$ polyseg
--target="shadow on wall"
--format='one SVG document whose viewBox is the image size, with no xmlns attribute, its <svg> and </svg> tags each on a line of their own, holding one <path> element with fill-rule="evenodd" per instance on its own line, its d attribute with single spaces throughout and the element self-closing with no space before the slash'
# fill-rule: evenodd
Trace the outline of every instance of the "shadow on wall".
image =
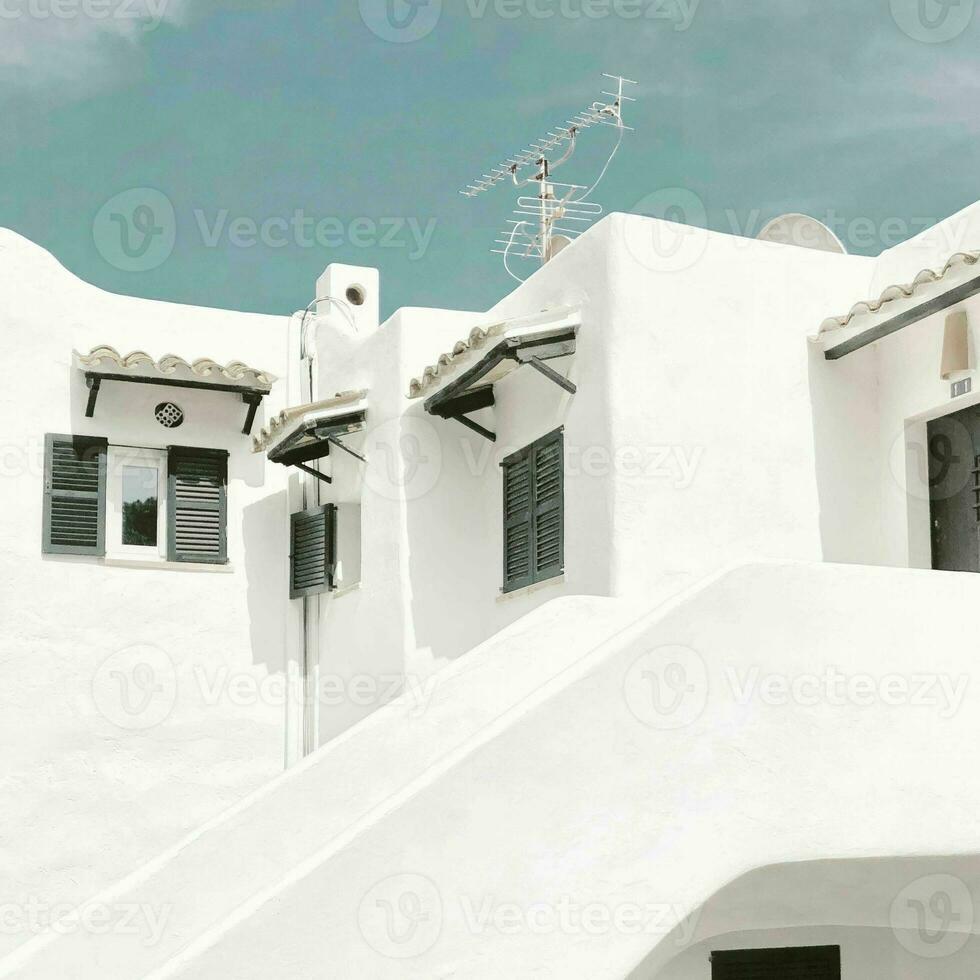
<svg viewBox="0 0 980 980">
<path fill-rule="evenodd" d="M 286 668 L 285 638 L 287 605 L 289 600 L 288 561 L 287 491 L 280 491 L 245 507 L 242 514 L 244 559 L 247 587 L 246 598 L 250 624 L 250 635 L 253 663 L 265 665 L 270 673 L 284 672 Z"/>
<path fill-rule="evenodd" d="M 753 870 L 725 886 L 667 933 L 647 958 L 629 974 L 629 980 L 692 980 L 710 977 L 710 951 L 717 949 L 757 949 L 781 946 L 841 945 L 844 976 L 871 980 L 970 980 L 975 976 L 980 937 L 980 858 L 977 854 L 941 857 L 906 857 L 833 860 L 775 865 Z"/>
<path fill-rule="evenodd" d="M 813 424 L 815 475 L 820 514 L 820 529 L 823 561 L 875 565 L 884 563 L 882 543 L 882 467 L 879 444 L 880 421 L 877 394 L 877 365 L 874 350 L 866 348 L 836 361 L 827 361 L 820 345 L 810 343 L 808 372 Z M 896 438 L 904 435 L 904 428 L 895 433 Z"/>
<path fill-rule="evenodd" d="M 418 649 L 441 665 L 456 659 L 538 605 L 562 594 L 566 586 L 553 582 L 530 594 L 503 596 L 503 459 L 560 427 L 571 427 L 575 402 L 562 389 L 528 368 L 495 382 L 495 407 L 469 413 L 468 417 L 498 435 L 494 443 L 469 430 L 457 420 L 426 416 L 420 401 L 405 418 L 421 430 L 431 432 L 431 443 L 423 450 L 438 462 L 438 478 L 428 484 L 417 481 L 407 485 L 410 582 L 425 584 L 412 590 L 411 610 Z M 577 465 L 579 445 L 570 445 L 566 434 L 565 525 L 566 560 L 570 549 L 578 557 L 583 526 L 596 527 L 594 502 L 605 500 L 591 480 L 569 479 L 569 468 Z M 602 587 L 576 563 L 575 587 L 584 593 L 605 594 Z M 574 427 L 565 431 L 579 433 L 578 440 L 598 439 L 584 430 L 581 412 L 589 402 L 580 402 Z M 554 362 L 567 372 L 568 359 Z"/>
<path fill-rule="evenodd" d="M 410 582 L 423 584 L 412 591 L 411 608 L 417 645 L 420 651 L 430 651 L 434 662 L 443 666 L 463 654 L 496 631 L 495 603 L 500 593 L 502 557 L 499 552 L 499 488 L 501 472 L 494 457 L 494 445 L 469 431 L 455 420 L 427 419 L 417 407 L 420 428 L 432 433 L 432 456 L 439 451 L 438 479 L 420 490 L 410 483 L 407 490 L 414 495 L 407 508 Z M 495 422 L 489 411 L 470 415 L 478 422 L 491 428 Z"/>
</svg>

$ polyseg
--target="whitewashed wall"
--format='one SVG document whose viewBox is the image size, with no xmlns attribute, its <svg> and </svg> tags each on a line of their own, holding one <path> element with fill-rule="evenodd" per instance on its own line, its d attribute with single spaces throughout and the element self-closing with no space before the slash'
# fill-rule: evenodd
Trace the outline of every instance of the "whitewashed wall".
<svg viewBox="0 0 980 980">
<path fill-rule="evenodd" d="M 278 685 L 286 671 L 287 514 L 283 477 L 252 452 L 241 430 L 246 408 L 236 395 L 104 382 L 94 419 L 84 419 L 87 388 L 71 364 L 71 352 L 109 343 L 118 349 L 243 362 L 285 377 L 286 319 L 170 305 L 107 294 L 76 279 L 44 251 L 6 230 L 0 233 L 0 331 L 4 348 L 4 381 L 0 389 L 0 488 L 0 765 L 4 786 L 0 808 L 0 901 L 18 907 L 34 901 L 44 909 L 79 902 L 148 859 L 283 769 L 286 704 Z M 41 555 L 43 449 L 45 432 L 98 435 L 114 443 L 164 448 L 169 442 L 229 450 L 228 523 L 229 566 L 207 571 L 113 567 L 97 558 Z M 153 417 L 154 405 L 170 398 L 183 407 L 187 421 L 177 430 L 165 430 Z M 29 923 L 13 914 L 0 931 L 0 951 L 30 937 Z M 255 422 L 279 406 L 281 384 L 275 387 Z M 154 673 L 132 674 L 144 662 Z"/>
<path fill-rule="evenodd" d="M 316 725 L 324 743 L 386 703 L 404 684 L 424 700 L 439 669 L 551 599 L 579 595 L 614 596 L 653 605 L 714 568 L 753 556 L 921 565 L 908 499 L 893 477 L 894 435 L 906 421 L 941 413 L 949 389 L 938 381 L 940 317 L 833 365 L 808 340 L 825 317 L 870 294 L 884 271 L 873 261 L 681 229 L 649 219 L 613 214 L 486 314 L 404 308 L 384 325 L 351 332 L 327 303 L 317 319 L 316 398 L 362 386 L 370 391 L 369 429 L 348 442 L 369 456 L 366 466 L 337 451 L 324 466 L 336 478 L 332 488 L 307 482 L 307 499 L 360 508 L 360 579 L 313 601 Z M 70 351 L 108 342 L 119 348 L 244 361 L 283 376 L 257 420 L 300 398 L 297 321 L 149 303 L 103 293 L 75 280 L 42 251 L 5 232 L 0 247 L 5 286 L 0 328 L 16 356 L 0 398 L 7 508 L 0 520 L 5 710 L 0 714 L 5 770 L 15 791 L 0 821 L 4 842 L 29 823 L 38 844 L 8 864 L 16 900 L 38 893 L 50 902 L 78 900 L 140 863 L 220 809 L 297 758 L 302 739 L 297 694 L 302 642 L 302 603 L 287 601 L 288 514 L 302 506 L 301 479 L 251 453 L 240 428 L 245 406 L 232 396 L 179 393 L 188 416 L 179 442 L 230 449 L 229 573 L 117 568 L 89 559 L 40 556 L 41 448 L 46 431 L 75 431 L 140 445 L 165 446 L 169 440 L 149 414 L 161 390 L 105 384 L 95 420 L 84 420 L 85 387 L 70 369 Z M 578 352 L 566 366 L 580 391 L 572 398 L 528 368 L 497 384 L 497 405 L 479 419 L 499 434 L 494 447 L 457 423 L 425 416 L 421 400 L 407 399 L 408 380 L 477 325 L 572 306 L 582 310 Z M 566 427 L 566 575 L 522 594 L 501 597 L 501 458 L 559 425 Z M 178 697 L 166 718 L 146 732 L 125 731 L 98 711 L 91 684 L 108 657 L 135 644 L 146 644 L 174 665 Z M 888 254 L 889 269 L 918 264 L 907 255 Z M 80 801 L 66 823 L 64 800 Z"/>
<path fill-rule="evenodd" d="M 611 215 L 484 315 L 404 309 L 368 338 L 321 336 L 323 393 L 361 385 L 372 388 L 371 425 L 362 446 L 373 450 L 361 484 L 344 482 L 357 465 L 343 459 L 337 465 L 346 499 L 400 496 L 366 503 L 363 513 L 365 567 L 359 596 L 324 600 L 324 655 L 344 670 L 389 676 L 399 669 L 419 680 L 545 600 L 567 594 L 614 595 L 646 601 L 665 597 L 729 561 L 774 557 L 878 564 L 929 565 L 921 499 L 907 498 L 895 447 L 908 419 L 943 412 L 950 392 L 937 373 L 943 317 L 889 339 L 880 356 L 875 348 L 829 364 L 812 338 L 825 318 L 930 265 L 942 267 L 949 244 L 969 240 L 980 213 L 975 207 L 877 259 L 833 254 L 690 229 L 639 216 Z M 581 308 L 577 356 L 560 364 L 580 389 L 571 397 L 528 368 L 496 384 L 497 405 L 474 416 L 499 436 L 494 446 L 458 424 L 425 415 L 421 400 L 404 400 L 408 381 L 474 326 L 569 307 Z M 501 458 L 560 425 L 566 430 L 566 575 L 522 594 L 501 597 Z M 323 739 L 366 711 L 346 704 L 320 716 Z M 396 487 L 379 470 L 400 461 L 405 487 Z M 407 460 L 398 441 L 414 439 L 419 458 Z M 477 353 L 443 376 L 450 379 L 476 361 Z M 376 630 L 388 630 L 385 642 L 373 642 Z"/>
<path fill-rule="evenodd" d="M 0 967 L 3 980 L 53 980 L 98 963 L 100 980 L 150 975 L 195 980 L 228 974 L 249 980 L 287 973 L 294 980 L 319 980 L 323 975 L 413 978 L 548 975 L 595 980 L 656 977 L 678 957 L 677 931 L 695 917 L 697 942 L 752 929 L 839 927 L 850 951 L 854 926 L 915 931 L 914 902 L 949 888 L 958 917 L 945 952 L 951 978 L 963 975 L 953 939 L 977 940 L 980 881 L 972 814 L 980 804 L 980 780 L 962 758 L 980 732 L 971 621 L 960 613 L 978 601 L 977 576 L 822 564 L 775 563 L 734 569 L 635 620 L 617 600 L 571 597 L 547 603 L 444 671 L 425 706 L 406 696 L 339 738 L 127 883 L 110 898 L 169 912 L 158 940 L 81 929 L 62 940 L 34 943 L 28 956 Z M 809 867 L 795 887 L 753 871 Z M 728 883 L 747 884 L 722 903 Z M 916 976 L 938 976 L 927 963 Z M 829 669 L 843 680 L 824 684 Z"/>
<path fill-rule="evenodd" d="M 975 980 L 980 941 L 975 935 L 969 938 L 962 949 L 951 956 L 935 960 L 912 952 L 903 946 L 890 929 L 837 926 L 815 929 L 757 930 L 727 935 L 711 942 L 701 944 L 687 951 L 656 974 L 657 980 L 711 980 L 710 954 L 716 950 L 743 949 L 766 949 L 780 947 L 835 945 L 841 948 L 841 980 Z"/>
<path fill-rule="evenodd" d="M 637 448 L 650 460 L 655 449 L 665 456 L 658 473 L 617 478 L 615 502 L 615 592 L 664 595 L 731 561 L 776 557 L 841 560 L 836 536 L 822 523 L 821 470 L 814 453 L 822 433 L 811 376 L 808 339 L 830 310 L 850 303 L 865 290 L 873 260 L 684 229 L 669 249 L 663 223 L 636 216 L 615 215 L 610 280 L 610 307 L 605 328 L 609 365 L 610 428 L 617 447 Z M 846 537 L 865 535 L 864 529 L 850 525 Z"/>
<path fill-rule="evenodd" d="M 980 298 L 973 297 L 836 361 L 827 362 L 818 344 L 810 350 L 818 487 L 828 559 L 927 568 L 931 566 L 926 433 L 926 422 L 980 403 L 977 374 L 980 351 Z M 909 283 L 925 268 L 940 272 L 954 252 L 980 249 L 980 206 L 974 205 L 909 241 L 890 250 L 875 260 L 873 283 L 842 306 L 829 309 L 841 315 L 857 300 L 876 299 L 889 287 Z M 946 317 L 956 310 L 968 313 L 972 369 L 951 379 L 942 379 L 940 370 Z M 885 304 L 880 313 L 858 317 L 853 326 L 873 326 L 930 299 L 976 275 L 976 268 L 961 267 L 941 283 L 920 287 L 914 297 Z M 953 399 L 950 380 L 973 379 L 973 393 Z"/>
<path fill-rule="evenodd" d="M 978 598 L 975 576 L 840 566 L 780 564 L 739 569 L 628 628 L 616 627 L 589 657 L 551 622 L 554 646 L 543 637 L 545 606 L 454 673 L 455 695 L 408 723 L 405 704 L 370 730 L 357 729 L 320 758 L 372 770 L 368 743 L 385 745 L 448 722 L 483 704 L 482 671 L 501 657 L 525 678 L 537 659 L 558 672 L 517 708 L 497 717 L 418 781 L 412 781 L 334 840 L 250 907 L 249 917 L 227 919 L 168 976 L 197 980 L 233 963 L 238 980 L 264 977 L 274 963 L 287 963 L 296 980 L 313 980 L 327 966 L 344 975 L 427 979 L 453 970 L 471 977 L 550 973 L 564 977 L 621 978 L 645 958 L 656 972 L 676 955 L 667 928 L 695 911 L 724 884 L 754 869 L 782 862 L 971 853 L 976 846 L 971 822 L 956 818 L 980 804 L 980 781 L 963 768 L 960 748 L 978 733 L 970 623 L 957 613 Z M 669 682 L 668 666 L 683 663 L 689 687 L 676 714 L 658 708 L 645 672 Z M 598 925 L 558 926 L 556 906 L 562 901 L 599 912 Z M 396 912 L 406 891 L 419 895 L 429 916 L 416 931 Z M 835 664 L 845 677 L 844 689 L 796 688 L 798 678 L 821 677 Z M 888 906 L 921 876 L 900 878 L 883 911 L 872 893 L 865 913 L 888 918 Z M 643 929 L 621 927 L 613 913 L 624 906 L 642 910 Z M 911 701 L 913 677 L 935 678 L 930 702 Z M 975 865 L 954 866 L 968 895 L 979 895 Z M 965 931 L 975 933 L 978 921 L 959 903 Z M 572 620 L 579 598 L 554 603 Z M 944 701 L 941 677 L 962 694 Z M 385 933 L 385 904 L 396 913 Z M 929 899 L 928 882 L 911 896 Z M 893 682 L 905 677 L 905 700 Z M 782 697 L 768 678 L 783 679 Z M 923 625 L 922 608 L 935 616 Z"/>
<path fill-rule="evenodd" d="M 629 973 L 629 980 L 710 980 L 712 951 L 815 946 L 839 946 L 843 980 L 962 980 L 975 975 L 980 941 L 976 927 L 976 910 L 980 892 L 980 859 L 975 855 L 888 856 L 792 862 L 757 868 L 726 884 L 667 934 L 646 960 Z"/>
<path fill-rule="evenodd" d="M 357 925 L 357 901 L 397 869 L 437 879 L 444 896 L 479 898 L 487 881 L 508 901 L 545 902 L 555 888 L 614 902 L 667 895 L 678 907 L 695 908 L 729 879 L 771 861 L 968 848 L 950 812 L 978 789 L 936 762 L 936 744 L 969 745 L 975 726 L 965 709 L 948 718 L 853 703 L 785 706 L 715 700 L 679 735 L 639 717 L 623 687 L 642 649 L 682 641 L 703 658 L 712 697 L 732 684 L 724 669 L 810 672 L 824 657 L 864 672 L 935 670 L 934 647 L 951 679 L 968 673 L 967 623 L 953 613 L 976 600 L 974 579 L 835 567 L 746 569 L 662 611 L 626 638 L 619 604 L 579 596 L 616 596 L 653 606 L 707 570 L 753 555 L 884 563 L 900 515 L 883 508 L 881 435 L 894 418 L 935 409 L 941 390 L 925 373 L 909 376 L 894 410 L 882 412 L 888 383 L 873 349 L 830 365 L 807 339 L 826 316 L 869 294 L 874 262 L 707 234 L 662 251 L 663 223 L 614 214 L 487 314 L 411 309 L 353 336 L 327 311 L 317 328 L 319 398 L 349 388 L 370 388 L 369 431 L 348 441 L 370 459 L 365 466 L 336 451 L 326 465 L 336 480 L 313 497 L 361 507 L 361 581 L 317 601 L 319 676 L 330 686 L 317 720 L 325 750 L 125 883 L 124 893 L 170 910 L 166 933 L 155 946 L 82 933 L 67 942 L 35 943 L 8 975 L 53 978 L 88 954 L 121 980 L 169 963 L 167 976 L 209 976 L 232 961 L 241 978 L 289 965 L 297 977 L 314 977 L 327 961 L 354 975 L 430 976 L 450 964 L 518 970 L 532 962 L 618 976 L 646 958 L 654 975 L 668 960 L 641 938 L 473 934 L 456 904 L 440 944 L 407 965 L 379 953 Z M 285 520 L 299 499 L 298 477 L 259 472 L 243 441 L 231 469 L 262 500 L 263 521 L 232 545 L 233 565 L 245 554 L 244 602 L 239 576 L 141 572 L 139 582 L 174 581 L 157 642 L 174 644 L 184 602 L 198 612 L 188 667 L 218 646 L 260 676 L 274 668 L 256 651 L 276 632 L 283 673 L 298 661 L 300 602 L 286 602 Z M 405 395 L 409 379 L 475 325 L 569 305 L 583 310 L 572 399 L 528 369 L 498 384 L 496 408 L 480 417 L 500 434 L 495 448 L 454 422 L 430 418 Z M 283 710 L 228 708 L 216 730 L 192 696 L 184 696 L 167 723 L 119 749 L 151 788 L 137 797 L 132 766 L 105 791 L 112 813 L 156 816 L 155 800 L 169 816 L 158 843 L 177 822 L 173 801 L 191 777 L 166 734 L 194 746 L 202 783 L 260 781 L 283 723 Z M 501 599 L 500 457 L 562 424 L 567 428 L 566 576 L 527 594 Z M 152 324 L 182 353 L 193 338 L 174 325 L 172 308 L 90 293 L 32 272 L 8 320 L 61 367 L 43 383 L 63 410 L 38 419 L 38 432 L 70 424 L 81 410 L 81 390 L 66 401 L 67 349 L 106 341 L 106 325 L 142 324 L 133 346 L 153 347 Z M 4 582 L 29 558 L 35 565 L 29 624 L 41 637 L 44 585 L 69 591 L 77 569 L 111 591 L 113 602 L 73 595 L 69 639 L 95 666 L 109 623 L 131 632 L 133 609 L 149 620 L 160 599 L 122 572 L 85 561 L 41 561 L 38 532 L 4 524 Z M 285 321 L 190 310 L 214 331 L 213 357 L 239 357 L 285 375 L 297 362 L 295 328 L 278 364 L 263 343 Z M 86 787 L 77 770 L 110 765 L 95 754 L 72 756 L 43 740 L 78 735 L 49 716 L 33 721 L 46 753 Z M 84 342 L 61 327 L 42 333 L 50 296 L 92 311 Z M 612 462 L 620 452 L 664 451 L 658 475 L 625 473 Z M 943 840 L 887 822 L 912 801 L 928 811 Z M 12 730 L 64 677 L 54 670 L 9 724 Z M 410 690 L 396 708 L 350 728 L 390 698 L 407 677 Z M 39 486 L 17 477 L 14 490 L 40 514 Z M 149 752 L 175 763 L 173 782 L 156 780 Z M 135 825 L 132 866 L 157 826 Z M 460 655 L 505 628 L 472 662 Z M 929 325 L 898 342 L 936 341 Z M 55 784 L 47 797 L 33 790 L 38 807 L 64 798 Z M 21 658 L 15 689 L 37 668 Z M 241 754 L 222 767 L 223 738 Z M 926 639 L 920 609 L 933 610 Z"/>
<path fill-rule="evenodd" d="M 873 532 L 854 530 L 862 511 L 842 528 L 821 519 L 815 424 L 810 380 L 812 351 L 806 340 L 832 308 L 845 307 L 867 291 L 874 261 L 696 231 L 678 252 L 663 248 L 666 223 L 638 216 L 611 215 L 485 314 L 404 309 L 374 332 L 353 335 L 337 313 L 322 318 L 318 338 L 321 394 L 363 387 L 371 389 L 368 433 L 351 441 L 370 457 L 366 468 L 334 452 L 335 487 L 321 490 L 322 500 L 361 501 L 363 564 L 359 590 L 321 599 L 320 671 L 335 687 L 320 707 L 320 740 L 328 739 L 379 705 L 400 673 L 414 684 L 537 606 L 560 595 L 625 596 L 644 602 L 662 599 L 726 562 L 759 556 L 845 559 L 866 557 Z M 408 382 L 474 327 L 571 307 L 582 311 L 577 354 L 553 363 L 578 385 L 573 397 L 527 367 L 495 385 L 496 405 L 473 416 L 498 436 L 494 445 L 456 422 L 425 415 L 423 403 L 445 380 L 408 400 Z M 565 576 L 521 593 L 502 596 L 502 458 L 560 426 L 565 432 Z M 360 675 L 378 692 L 352 704 L 351 689 Z M 476 362 L 484 347 L 442 377 L 448 380 Z"/>
<path fill-rule="evenodd" d="M 502 597 L 501 458 L 562 425 L 573 454 L 578 446 L 603 446 L 609 443 L 602 333 L 606 238 L 601 229 L 562 256 L 560 268 L 545 269 L 536 291 L 529 285 L 486 314 L 406 308 L 375 331 L 353 336 L 340 315 L 322 316 L 317 335 L 320 362 L 319 391 L 325 396 L 344 389 L 370 388 L 368 432 L 346 441 L 369 457 L 366 467 L 334 450 L 330 465 L 335 485 L 318 491 L 323 502 L 357 502 L 361 507 L 362 563 L 359 587 L 320 599 L 320 739 L 324 742 L 392 697 L 402 682 L 424 685 L 434 672 L 546 600 L 568 594 L 610 594 L 610 476 L 566 475 L 566 577 L 519 594 Z M 426 415 L 422 399 L 408 399 L 409 380 L 478 325 L 568 306 L 583 308 L 577 357 L 553 363 L 570 372 L 580 391 L 573 399 L 530 369 L 518 371 L 496 386 L 496 407 L 473 416 L 498 434 L 494 445 L 455 422 Z M 473 365 L 481 351 L 462 363 Z"/>
<path fill-rule="evenodd" d="M 320 502 L 360 508 L 360 582 L 342 581 L 338 591 L 315 600 L 320 619 L 317 709 L 322 744 L 397 695 L 416 655 L 409 596 L 429 594 L 429 586 L 423 579 L 413 579 L 407 516 L 431 480 L 441 475 L 441 446 L 436 428 L 427 421 L 418 424 L 405 418 L 407 384 L 402 377 L 401 362 L 418 357 L 425 340 L 438 343 L 438 336 L 456 339 L 476 321 L 476 315 L 433 310 L 403 309 L 381 327 L 351 338 L 341 317 L 323 317 L 316 331 L 320 364 L 319 391 L 324 398 L 340 390 L 367 389 L 369 402 L 367 432 L 344 438 L 346 444 L 369 458 L 366 465 L 335 448 L 322 468 L 335 480 L 332 486 L 310 484 L 310 493 Z M 432 527 L 443 543 L 426 547 L 440 551 L 451 539 L 453 530 L 441 523 Z M 438 668 L 433 662 L 419 666 L 423 679 Z M 450 615 L 446 622 L 466 620 Z"/>
</svg>

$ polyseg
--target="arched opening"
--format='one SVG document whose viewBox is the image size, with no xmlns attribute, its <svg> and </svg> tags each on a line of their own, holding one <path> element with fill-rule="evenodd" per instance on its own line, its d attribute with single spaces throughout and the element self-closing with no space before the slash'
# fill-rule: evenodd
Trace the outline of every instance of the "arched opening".
<svg viewBox="0 0 980 980">
<path fill-rule="evenodd" d="M 629 980 L 711 980 L 734 974 L 749 980 L 766 977 L 778 980 L 798 974 L 767 970 L 768 957 L 759 955 L 756 964 L 736 974 L 726 973 L 720 953 L 736 950 L 764 951 L 838 946 L 841 980 L 975 980 L 980 966 L 980 855 L 949 857 L 914 857 L 820 861 L 770 866 L 752 871 L 725 886 L 669 933 L 629 975 Z"/>
</svg>

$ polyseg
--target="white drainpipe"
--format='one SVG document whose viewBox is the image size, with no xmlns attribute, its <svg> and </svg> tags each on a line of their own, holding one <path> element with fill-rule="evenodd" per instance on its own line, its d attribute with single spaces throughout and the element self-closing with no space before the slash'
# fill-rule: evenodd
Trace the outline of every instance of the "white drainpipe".
<svg viewBox="0 0 980 980">
<path fill-rule="evenodd" d="M 319 686 L 321 595 L 303 597 L 301 656 L 303 702 L 302 723 L 302 753 L 304 757 L 317 749 L 319 744 Z M 343 309 L 353 325 L 354 312 L 346 301 L 333 296 L 320 296 L 309 304 L 300 321 L 300 394 L 303 404 L 318 401 L 315 334 L 317 321 L 308 322 L 314 307 L 322 303 L 332 303 Z M 300 484 L 302 492 L 302 505 L 304 510 L 321 503 L 322 481 L 300 470 Z M 309 464 L 319 472 L 321 461 L 315 460 Z"/>
</svg>

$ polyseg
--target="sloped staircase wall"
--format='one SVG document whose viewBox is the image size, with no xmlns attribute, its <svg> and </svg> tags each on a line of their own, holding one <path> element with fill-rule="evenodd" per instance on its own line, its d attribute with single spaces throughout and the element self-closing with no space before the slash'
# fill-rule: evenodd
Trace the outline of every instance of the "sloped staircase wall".
<svg viewBox="0 0 980 980">
<path fill-rule="evenodd" d="M 427 711 L 415 714 L 411 697 L 390 705 L 100 899 L 171 907 L 166 930 L 155 945 L 112 933 L 38 937 L 0 966 L 0 977 L 213 980 L 543 977 L 622 980 L 674 927 L 722 886 L 755 868 L 791 861 L 901 854 L 966 853 L 977 848 L 980 777 L 968 757 L 980 734 L 980 689 L 974 682 L 979 577 L 893 569 L 778 563 L 731 569 L 636 621 L 614 600 L 564 599 L 545 606 L 446 669 Z"/>
</svg>

